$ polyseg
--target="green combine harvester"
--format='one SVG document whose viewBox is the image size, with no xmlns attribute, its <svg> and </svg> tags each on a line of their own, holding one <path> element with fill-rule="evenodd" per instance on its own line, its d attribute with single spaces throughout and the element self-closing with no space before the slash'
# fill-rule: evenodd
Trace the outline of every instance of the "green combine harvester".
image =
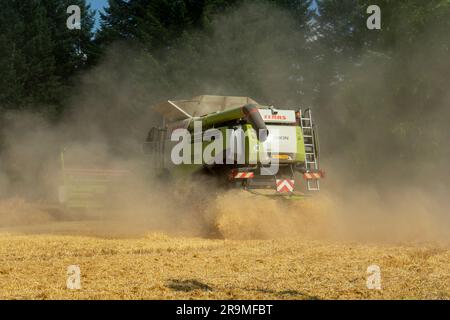
<svg viewBox="0 0 450 320">
<path fill-rule="evenodd" d="M 316 127 L 313 122 L 311 110 L 278 109 L 271 106 L 264 106 L 247 97 L 220 96 L 202 95 L 189 100 L 167 101 L 152 108 L 162 116 L 162 126 L 151 128 L 143 148 L 158 176 L 167 179 L 183 177 L 195 177 L 201 174 L 212 177 L 222 186 L 229 188 L 238 188 L 258 194 L 281 196 L 292 198 L 302 197 L 320 190 L 320 179 L 325 176 L 319 166 L 319 146 Z M 173 160 L 175 149 L 182 139 L 174 138 L 174 133 L 181 129 L 185 131 L 189 146 L 182 151 L 188 151 L 188 160 L 180 164 Z M 205 155 L 206 151 L 213 149 L 211 144 L 220 145 L 219 149 L 215 148 L 208 159 Z M 276 166 L 276 170 L 269 170 L 271 165 Z M 241 143 L 235 138 L 241 136 Z M 230 134 L 238 131 L 241 135 Z"/>
</svg>

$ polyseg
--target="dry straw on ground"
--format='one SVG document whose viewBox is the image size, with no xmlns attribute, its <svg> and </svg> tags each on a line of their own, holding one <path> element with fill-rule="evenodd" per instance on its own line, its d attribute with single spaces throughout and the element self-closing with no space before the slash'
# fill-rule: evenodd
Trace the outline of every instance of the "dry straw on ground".
<svg viewBox="0 0 450 320">
<path fill-rule="evenodd" d="M 294 239 L 266 240 L 227 240 L 169 236 L 162 234 L 149 234 L 144 236 L 128 238 L 81 235 L 80 229 L 90 233 L 96 226 L 85 223 L 56 223 L 35 229 L 36 234 L 0 234 L 0 297 L 6 299 L 340 299 L 450 299 L 450 249 L 434 245 L 387 245 L 340 243 Z M 366 286 L 367 267 L 373 264 L 380 265 L 382 273 L 382 290 L 368 290 Z M 73 291 L 66 288 L 66 273 L 68 265 L 78 265 L 81 270 L 82 290 Z M 80 233 L 80 235 L 47 235 L 59 229 L 66 234 Z"/>
<path fill-rule="evenodd" d="M 188 221 L 183 220 L 181 215 L 172 213 L 169 220 L 160 221 L 163 217 L 152 212 L 169 209 L 147 207 L 148 216 L 133 214 L 131 208 L 124 208 L 126 215 L 110 215 L 100 220 L 87 219 L 75 216 L 69 221 L 44 209 L 17 199 L 4 202 L 0 208 L 0 298 L 7 299 L 450 299 L 450 248 L 448 243 L 435 240 L 421 241 L 384 239 L 387 241 L 353 238 L 341 224 L 342 218 L 331 209 L 337 209 L 329 198 L 318 198 L 320 202 L 283 202 L 265 198 L 257 199 L 235 191 L 221 195 L 207 206 L 204 219 L 199 219 L 200 215 L 189 215 L 187 209 L 182 212 Z M 382 290 L 370 290 L 366 288 L 367 268 L 375 264 L 381 267 Z M 81 270 L 81 290 L 66 289 L 67 269 L 69 265 L 78 265 Z"/>
</svg>

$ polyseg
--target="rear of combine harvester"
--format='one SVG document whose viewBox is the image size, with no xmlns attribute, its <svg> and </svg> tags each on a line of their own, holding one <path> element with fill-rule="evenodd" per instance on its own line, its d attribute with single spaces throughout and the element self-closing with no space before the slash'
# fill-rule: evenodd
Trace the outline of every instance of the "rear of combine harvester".
<svg viewBox="0 0 450 320">
<path fill-rule="evenodd" d="M 289 110 L 260 105 L 248 97 L 210 96 L 200 96 L 188 100 L 168 101 L 153 108 L 163 116 L 163 126 L 151 128 L 144 146 L 144 152 L 150 156 L 150 161 L 157 170 L 171 176 L 190 176 L 200 172 L 216 177 L 223 186 L 242 189 L 258 194 L 282 196 L 292 198 L 309 194 L 320 189 L 320 179 L 324 177 L 319 165 L 319 147 L 316 127 L 313 121 L 311 110 Z M 205 160 L 200 164 L 189 164 L 173 165 L 170 156 L 174 144 L 171 140 L 171 134 L 175 129 L 184 128 L 194 134 L 195 141 L 194 124 L 195 120 L 201 122 L 203 137 L 210 128 L 218 129 L 226 137 L 225 131 L 242 129 L 245 133 L 245 163 L 221 164 L 217 163 L 211 164 Z M 254 151 L 265 149 L 272 162 L 277 162 L 278 170 L 272 174 L 262 174 L 265 165 L 259 162 L 255 163 L 249 161 Z M 202 152 L 211 141 L 203 142 Z M 227 154 L 227 144 L 224 142 L 223 154 Z M 263 131 L 267 133 L 261 137 L 258 133 Z M 252 129 L 256 134 L 250 134 Z"/>
</svg>

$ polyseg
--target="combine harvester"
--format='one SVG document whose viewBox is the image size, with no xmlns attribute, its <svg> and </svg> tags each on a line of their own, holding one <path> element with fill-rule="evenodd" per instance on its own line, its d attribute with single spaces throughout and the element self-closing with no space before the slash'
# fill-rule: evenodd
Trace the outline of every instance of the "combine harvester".
<svg viewBox="0 0 450 320">
<path fill-rule="evenodd" d="M 183 177 L 198 177 L 199 173 L 215 177 L 219 183 L 227 188 L 238 188 L 257 194 L 280 196 L 287 198 L 300 198 L 320 190 L 320 179 L 325 176 L 319 166 L 319 147 L 316 128 L 313 122 L 311 110 L 278 109 L 271 106 L 264 106 L 247 97 L 218 96 L 202 95 L 189 100 L 167 101 L 152 108 L 162 116 L 162 126 L 151 128 L 144 146 L 144 153 L 148 155 L 154 168 L 164 179 Z M 177 142 L 170 138 L 176 129 L 184 129 L 193 136 L 190 141 L 191 159 L 195 158 L 199 152 L 203 155 L 205 150 L 214 140 L 209 132 L 213 129 L 222 133 L 223 141 L 221 150 L 213 154 L 214 159 L 223 159 L 222 163 L 201 157 L 201 162 L 192 161 L 191 163 L 175 164 L 171 157 L 173 149 Z M 241 130 L 245 135 L 244 154 L 239 162 L 230 148 L 232 137 L 227 135 L 227 130 Z M 263 171 L 268 165 L 259 158 L 255 163 L 252 159 L 263 150 L 270 160 L 278 165 L 278 170 L 270 175 Z M 202 141 L 200 150 L 194 146 L 197 141 Z M 199 122 L 201 126 L 201 131 L 197 131 Z M 232 163 L 228 162 L 231 153 Z"/>
</svg>

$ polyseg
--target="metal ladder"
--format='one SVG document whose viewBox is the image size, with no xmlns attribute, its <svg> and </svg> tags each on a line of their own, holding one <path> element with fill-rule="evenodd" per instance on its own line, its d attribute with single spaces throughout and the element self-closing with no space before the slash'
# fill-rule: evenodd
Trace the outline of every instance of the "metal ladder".
<svg viewBox="0 0 450 320">
<path fill-rule="evenodd" d="M 306 156 L 305 159 L 306 173 L 310 172 L 311 170 L 316 171 L 319 169 L 318 159 L 316 155 L 316 143 L 314 135 L 313 123 L 311 109 L 307 108 L 304 112 L 301 112 L 301 121 L 300 121 L 304 139 L 305 152 Z M 320 184 L 319 179 L 307 179 L 307 191 L 320 191 Z"/>
</svg>

